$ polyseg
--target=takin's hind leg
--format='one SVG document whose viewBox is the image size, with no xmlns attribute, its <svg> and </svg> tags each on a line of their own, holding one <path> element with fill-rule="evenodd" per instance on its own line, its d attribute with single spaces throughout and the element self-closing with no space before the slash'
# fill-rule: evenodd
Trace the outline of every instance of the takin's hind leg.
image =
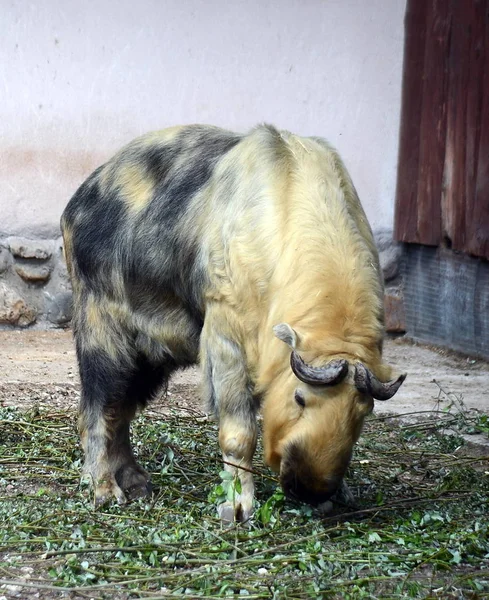
<svg viewBox="0 0 489 600">
<path fill-rule="evenodd" d="M 120 503 L 133 498 L 149 494 L 151 490 L 149 476 L 146 472 L 135 460 L 130 443 L 130 422 L 132 415 L 127 413 L 121 414 L 115 411 L 94 411 L 92 406 L 89 412 L 82 409 L 80 413 L 80 434 L 85 455 L 84 474 L 88 475 L 93 486 L 95 504 L 100 505 L 114 498 Z"/>
<path fill-rule="evenodd" d="M 85 454 L 84 472 L 89 476 L 93 484 L 95 504 L 100 505 L 114 497 L 120 502 L 149 494 L 151 490 L 150 478 L 146 471 L 136 462 L 130 442 L 130 424 L 135 415 L 138 405 L 143 405 L 158 388 L 164 379 L 166 372 L 165 368 L 152 367 L 145 358 L 132 359 L 128 353 L 116 358 L 99 349 L 78 350 L 82 390 L 79 425 L 82 444 Z"/>
</svg>

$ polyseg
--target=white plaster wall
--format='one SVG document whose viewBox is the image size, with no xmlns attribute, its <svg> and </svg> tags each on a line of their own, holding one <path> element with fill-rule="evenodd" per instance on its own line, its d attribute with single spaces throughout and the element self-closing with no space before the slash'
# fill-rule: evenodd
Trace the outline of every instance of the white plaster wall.
<svg viewBox="0 0 489 600">
<path fill-rule="evenodd" d="M 337 146 L 347 163 L 373 226 L 391 226 L 393 217 L 399 122 L 405 0 L 137 0 L 47 0 L 37 2 L 0 0 L 0 233 L 49 236 L 57 234 L 59 217 L 67 200 L 86 176 L 125 142 L 146 131 L 181 123 L 204 122 L 244 131 L 263 120 L 300 134 L 324 136 Z"/>
</svg>

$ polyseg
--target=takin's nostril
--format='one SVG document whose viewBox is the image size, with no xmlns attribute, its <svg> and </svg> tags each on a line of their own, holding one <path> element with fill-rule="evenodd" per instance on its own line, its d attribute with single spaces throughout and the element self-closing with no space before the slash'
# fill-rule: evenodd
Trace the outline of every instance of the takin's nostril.
<svg viewBox="0 0 489 600">
<path fill-rule="evenodd" d="M 286 496 L 291 500 L 303 502 L 316 506 L 329 500 L 334 495 L 338 488 L 336 481 L 334 482 L 329 481 L 327 485 L 319 489 L 309 485 L 305 485 L 294 473 L 283 478 L 282 483 L 282 487 Z"/>
</svg>

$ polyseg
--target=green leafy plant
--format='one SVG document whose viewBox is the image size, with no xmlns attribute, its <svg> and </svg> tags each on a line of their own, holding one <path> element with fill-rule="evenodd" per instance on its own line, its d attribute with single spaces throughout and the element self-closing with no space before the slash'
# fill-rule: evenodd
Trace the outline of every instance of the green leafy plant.
<svg viewBox="0 0 489 600">
<path fill-rule="evenodd" d="M 277 523 L 280 518 L 280 512 L 284 506 L 285 502 L 285 497 L 281 488 L 277 488 L 269 498 L 262 504 L 258 507 L 255 513 L 255 518 L 264 525 L 273 524 Z"/>
<path fill-rule="evenodd" d="M 359 441 L 346 479 L 359 507 L 353 509 L 339 505 L 326 515 L 312 507 L 287 500 L 277 480 L 260 461 L 261 448 L 255 461 L 256 511 L 247 529 L 237 524 L 222 527 L 215 506 L 225 501 L 233 502 L 240 490 L 239 478 L 223 470 L 216 486 L 216 477 L 222 463 L 217 441 L 217 426 L 192 412 L 172 411 L 137 418 L 132 433 L 139 460 L 151 474 L 155 495 L 121 506 L 112 503 L 94 510 L 88 491 L 79 485 L 82 460 L 74 412 L 42 408 L 28 412 L 0 407 L 0 596 L 9 594 L 7 586 L 21 586 L 20 598 L 35 592 L 44 600 L 64 595 L 82 598 L 125 600 L 132 598 L 218 598 L 225 597 L 313 599 L 439 598 L 444 599 L 489 597 L 489 478 L 487 455 L 473 454 L 461 435 L 469 424 L 488 423 L 467 412 L 463 417 L 437 412 L 410 424 L 391 417 L 371 417 Z M 456 434 L 443 434 L 448 422 Z"/>
<path fill-rule="evenodd" d="M 222 470 L 219 475 L 221 482 L 217 484 L 213 488 L 208 496 L 209 502 L 219 505 L 227 501 L 235 504 L 237 494 L 240 494 L 242 489 L 240 480 L 237 471 L 234 475 L 228 471 Z"/>
</svg>

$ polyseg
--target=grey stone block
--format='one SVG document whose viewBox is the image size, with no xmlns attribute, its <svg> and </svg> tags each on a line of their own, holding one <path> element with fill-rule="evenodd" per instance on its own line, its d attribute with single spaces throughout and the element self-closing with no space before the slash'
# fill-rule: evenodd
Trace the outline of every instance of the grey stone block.
<svg viewBox="0 0 489 600">
<path fill-rule="evenodd" d="M 15 270 L 20 277 L 25 281 L 32 283 L 40 283 L 45 282 L 49 279 L 51 272 L 51 265 L 27 264 L 15 264 Z"/>
<path fill-rule="evenodd" d="M 395 278 L 399 275 L 403 250 L 401 245 L 393 240 L 393 232 L 389 229 L 381 229 L 373 233 L 379 254 L 380 264 L 383 273 L 384 281 L 389 281 Z"/>
<path fill-rule="evenodd" d="M 10 250 L 10 251 L 15 258 L 27 258 L 43 260 L 49 259 L 52 255 L 53 251 L 53 240 L 33 240 L 25 238 L 16 237 L 7 238 Z"/>
<path fill-rule="evenodd" d="M 0 283 L 0 324 L 26 326 L 31 324 L 36 321 L 37 314 L 35 309 L 27 304 L 23 297 L 11 287 L 4 283 Z"/>
<path fill-rule="evenodd" d="M 4 246 L 3 248 L 0 244 L 0 274 L 5 272 L 8 268 L 11 260 L 9 251 Z"/>
<path fill-rule="evenodd" d="M 48 320 L 53 324 L 60 325 L 68 323 L 72 317 L 72 292 L 60 292 L 53 295 L 45 294 L 46 298 L 46 315 Z"/>
</svg>

